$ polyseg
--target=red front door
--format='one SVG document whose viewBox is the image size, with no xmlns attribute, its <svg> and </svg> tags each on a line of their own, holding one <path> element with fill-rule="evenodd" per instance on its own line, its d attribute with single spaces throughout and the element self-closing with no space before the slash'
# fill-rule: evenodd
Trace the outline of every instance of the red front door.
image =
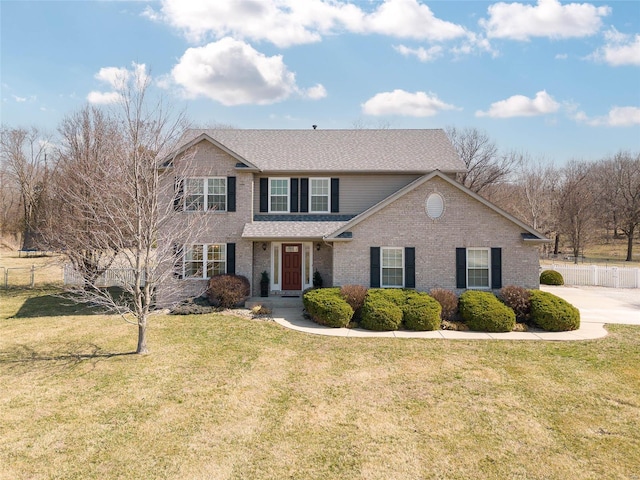
<svg viewBox="0 0 640 480">
<path fill-rule="evenodd" d="M 302 244 L 282 244 L 282 290 L 302 290 Z"/>
</svg>

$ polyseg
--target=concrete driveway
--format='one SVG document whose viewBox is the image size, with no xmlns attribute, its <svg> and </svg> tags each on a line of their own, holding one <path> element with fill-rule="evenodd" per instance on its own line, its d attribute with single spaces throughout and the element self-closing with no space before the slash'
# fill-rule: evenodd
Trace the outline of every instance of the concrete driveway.
<svg viewBox="0 0 640 480">
<path fill-rule="evenodd" d="M 580 286 L 553 286 L 541 285 L 539 289 L 551 293 L 568 301 L 580 310 L 581 322 L 598 323 L 612 323 L 636 325 L 640 325 L 640 289 L 620 289 L 604 287 Z"/>
</svg>

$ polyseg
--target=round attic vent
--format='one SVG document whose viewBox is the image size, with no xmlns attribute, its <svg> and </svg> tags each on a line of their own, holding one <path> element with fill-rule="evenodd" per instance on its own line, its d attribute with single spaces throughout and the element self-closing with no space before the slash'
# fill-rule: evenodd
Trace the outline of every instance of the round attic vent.
<svg viewBox="0 0 640 480">
<path fill-rule="evenodd" d="M 444 200 L 442 196 L 438 193 L 433 193 L 428 196 L 426 203 L 426 207 L 427 215 L 432 219 L 436 219 L 440 218 L 443 214 L 444 210 Z"/>
</svg>

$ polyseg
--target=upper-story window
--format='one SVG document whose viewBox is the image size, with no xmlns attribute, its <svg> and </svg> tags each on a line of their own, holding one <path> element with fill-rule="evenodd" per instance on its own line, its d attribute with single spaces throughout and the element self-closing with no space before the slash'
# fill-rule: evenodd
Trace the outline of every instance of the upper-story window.
<svg viewBox="0 0 640 480">
<path fill-rule="evenodd" d="M 317 213 L 325 213 L 330 211 L 330 178 L 309 178 L 310 212 Z"/>
<path fill-rule="evenodd" d="M 269 212 L 283 212 L 287 213 L 289 210 L 289 178 L 269 178 Z"/>
<path fill-rule="evenodd" d="M 214 177 L 212 178 L 186 178 L 184 185 L 185 190 L 184 195 L 184 210 L 189 211 L 227 211 L 227 179 L 224 177 Z"/>
</svg>

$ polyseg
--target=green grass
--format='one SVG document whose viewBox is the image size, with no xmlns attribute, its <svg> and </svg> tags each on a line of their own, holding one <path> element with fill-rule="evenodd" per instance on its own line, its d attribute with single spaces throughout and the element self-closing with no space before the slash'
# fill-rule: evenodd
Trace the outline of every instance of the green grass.
<svg viewBox="0 0 640 480">
<path fill-rule="evenodd" d="M 596 341 L 570 342 L 446 341 L 440 340 L 320 337 L 287 330 L 274 323 L 218 315 L 184 316 L 153 315 L 150 328 L 150 355 L 135 356 L 136 330 L 115 317 L 50 311 L 57 309 L 50 290 L 0 292 L 0 479 L 206 478 L 211 479 L 425 479 L 434 478 L 619 479 L 638 478 L 640 449 L 640 327 L 609 326 L 610 336 Z M 39 298 L 48 303 L 46 315 L 34 316 Z M 30 315 L 15 316 L 30 302 Z"/>
</svg>

